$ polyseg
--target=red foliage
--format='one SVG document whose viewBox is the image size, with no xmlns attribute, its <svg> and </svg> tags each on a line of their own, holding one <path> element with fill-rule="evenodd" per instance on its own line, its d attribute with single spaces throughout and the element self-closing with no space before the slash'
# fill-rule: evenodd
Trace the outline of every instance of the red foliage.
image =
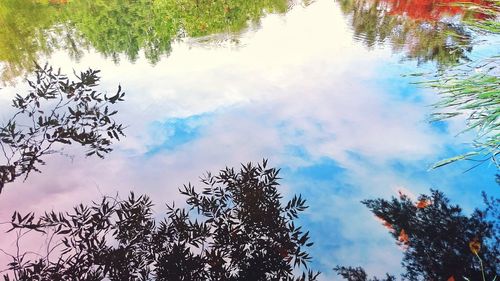
<svg viewBox="0 0 500 281">
<path fill-rule="evenodd" d="M 457 5 L 457 4 L 465 2 L 462 0 L 381 0 L 391 6 L 390 14 L 397 15 L 403 15 L 416 20 L 433 21 L 437 21 L 446 16 L 465 15 L 465 9 Z M 469 0 L 468 2 L 483 6 L 489 6 L 488 2 L 484 0 Z M 474 13 L 473 16 L 478 19 L 483 19 L 487 17 L 487 15 L 480 13 Z"/>
</svg>

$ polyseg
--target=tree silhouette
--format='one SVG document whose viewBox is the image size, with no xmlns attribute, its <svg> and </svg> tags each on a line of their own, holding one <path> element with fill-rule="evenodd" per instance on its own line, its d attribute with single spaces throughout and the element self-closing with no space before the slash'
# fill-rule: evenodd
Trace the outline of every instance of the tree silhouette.
<svg viewBox="0 0 500 281">
<path fill-rule="evenodd" d="M 127 199 L 107 198 L 90 206 L 79 205 L 70 213 L 56 213 L 52 211 L 36 219 L 33 213 L 22 216 L 15 212 L 12 218 L 12 229 L 23 233 L 37 231 L 49 238 L 54 244 L 47 247 L 49 252 L 33 260 L 29 258 L 29 253 L 13 256 L 9 268 L 14 280 L 193 280 L 315 280 L 318 274 L 310 270 L 297 275 L 296 269 L 306 269 L 311 258 L 304 248 L 310 247 L 308 232 L 304 233 L 294 222 L 300 212 L 306 209 L 305 200 L 296 196 L 285 205 L 280 202 L 281 196 L 278 191 L 278 169 L 266 168 L 267 162 L 258 165 L 246 164 L 237 172 L 232 168 L 223 169 L 215 177 L 209 173 L 201 180 L 206 187 L 199 193 L 190 183 L 179 190 L 186 197 L 187 209 L 167 205 L 166 217 L 159 222 L 154 219 L 151 200 L 146 196 L 135 197 L 132 192 Z M 50 258 L 50 253 L 57 254 L 57 258 Z M 4 280 L 11 280 L 6 274 Z"/>
<path fill-rule="evenodd" d="M 368 200 L 362 202 L 382 221 L 385 227 L 389 229 L 391 235 L 404 250 L 402 265 L 405 271 L 402 276 L 406 280 L 446 280 L 468 278 L 472 280 L 483 280 L 483 272 L 486 280 L 493 280 L 500 270 L 500 254 L 499 199 L 488 198 L 484 195 L 485 202 L 487 207 L 483 210 L 476 209 L 470 216 L 463 215 L 460 206 L 450 204 L 449 200 L 440 192 L 436 190 L 431 190 L 431 196 L 421 195 L 416 203 L 402 193 L 400 198 Z M 359 281 L 368 280 L 366 274 L 362 268 L 344 267 L 337 267 L 335 270 L 346 279 L 352 281 Z M 394 280 L 390 275 L 385 280 Z"/>
<path fill-rule="evenodd" d="M 397 279 L 393 276 L 388 274 L 387 273 L 385 278 L 383 279 L 379 279 L 375 277 L 369 279 L 368 276 L 363 268 L 359 267 L 353 268 L 355 267 L 351 267 L 337 266 L 334 270 L 345 279 L 351 281 L 394 281 Z"/>
<path fill-rule="evenodd" d="M 48 66 L 41 67 L 36 65 L 35 76 L 34 80 L 27 80 L 31 90 L 26 96 L 17 95 L 13 100 L 13 106 L 16 110 L 15 115 L 4 124 L 0 126 L 0 146 L 4 163 L 0 163 L 0 193 L 6 183 L 14 181 L 18 177 L 22 175 L 26 178 L 32 171 L 40 171 L 39 166 L 44 164 L 43 156 L 57 151 L 57 144 L 67 144 L 77 143 L 88 148 L 87 152 L 88 156 L 95 154 L 100 157 L 111 151 L 112 140 L 124 135 L 122 124 L 117 124 L 112 118 L 118 111 L 111 109 L 112 105 L 123 100 L 124 94 L 119 86 L 117 93 L 111 96 L 99 93 L 95 89 L 100 79 L 98 75 L 99 71 L 90 69 L 79 74 L 76 81 L 70 81 L 68 77 Z"/>
</svg>

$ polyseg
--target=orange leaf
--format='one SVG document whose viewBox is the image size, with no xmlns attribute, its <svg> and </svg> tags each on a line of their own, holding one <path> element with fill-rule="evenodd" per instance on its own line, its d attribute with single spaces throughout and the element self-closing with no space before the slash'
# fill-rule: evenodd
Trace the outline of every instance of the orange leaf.
<svg viewBox="0 0 500 281">
<path fill-rule="evenodd" d="M 449 281 L 455 281 L 455 279 L 453 275 L 451 276 L 446 280 Z"/>
<path fill-rule="evenodd" d="M 476 255 L 479 253 L 481 247 L 481 243 L 479 242 L 478 238 L 474 238 L 470 243 L 469 241 L 469 247 L 472 253 Z"/>
<path fill-rule="evenodd" d="M 417 208 L 422 209 L 423 209 L 429 206 L 430 204 L 431 206 L 431 202 L 430 200 L 426 200 L 422 199 L 424 200 L 419 200 L 416 205 Z"/>
<path fill-rule="evenodd" d="M 402 229 L 398 238 L 398 241 L 402 243 L 403 244 L 408 244 L 409 242 L 409 238 L 404 229 Z"/>
</svg>

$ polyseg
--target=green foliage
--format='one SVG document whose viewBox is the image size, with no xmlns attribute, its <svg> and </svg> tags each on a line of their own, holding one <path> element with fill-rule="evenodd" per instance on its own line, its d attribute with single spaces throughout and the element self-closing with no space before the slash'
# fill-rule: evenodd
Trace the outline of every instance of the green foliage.
<svg viewBox="0 0 500 281">
<path fill-rule="evenodd" d="M 134 1 L 130 0 L 124 1 L 115 0 L 109 1 L 99 0 L 101 1 L 73 1 L 64 8 L 64 18 L 68 20 L 67 29 L 77 29 L 76 33 L 87 45 L 91 46 L 104 55 L 109 57 L 118 62 L 120 54 L 124 54 L 129 60 L 134 61 L 138 58 L 140 50 L 144 48 L 146 56 L 153 64 L 158 61 L 161 54 L 168 54 L 171 49 L 171 41 L 176 38 L 180 28 L 178 20 L 170 20 L 171 11 L 157 7 L 157 1 L 143 0 Z"/>
<path fill-rule="evenodd" d="M 5 163 L 0 166 L 0 193 L 5 183 L 14 181 L 17 177 L 22 175 L 26 178 L 32 171 L 39 171 L 39 165 L 44 165 L 43 156 L 57 151 L 57 144 L 67 145 L 77 143 L 88 148 L 87 155 L 96 155 L 102 158 L 104 154 L 110 152 L 113 139 L 119 140 L 120 136 L 124 136 L 123 125 L 116 123 L 112 118 L 118 111 L 111 109 L 114 104 L 123 100 L 124 94 L 119 87 L 115 95 L 110 96 L 100 93 L 95 90 L 100 79 L 98 75 L 99 71 L 90 69 L 77 75 L 77 81 L 70 81 L 66 76 L 46 65 L 42 68 L 36 64 L 35 78 L 28 81 L 30 92 L 25 96 L 17 95 L 13 100 L 13 106 L 17 111 L 5 124 L 0 126 L 0 146 Z"/>
<path fill-rule="evenodd" d="M 477 60 L 445 71 L 439 72 L 430 80 L 423 82 L 425 86 L 436 89 L 441 97 L 440 101 L 434 105 L 437 111 L 433 115 L 433 120 L 442 120 L 462 115 L 467 115 L 467 127 L 464 131 L 473 131 L 477 134 L 473 144 L 474 149 L 461 155 L 442 160 L 435 164 L 430 168 L 437 168 L 461 160 L 469 160 L 476 161 L 480 164 L 490 160 L 499 168 L 497 157 L 499 153 L 500 141 L 500 125 L 498 117 L 500 116 L 500 79 L 499 74 L 500 68 L 499 53 L 490 57 Z M 475 32 L 498 36 L 500 31 L 498 19 L 500 8 L 500 2 L 496 0 L 489 0 L 482 5 L 470 3 L 459 4 L 466 8 L 480 12 L 487 17 L 474 21 L 470 20 L 465 21 L 468 27 Z"/>
<path fill-rule="evenodd" d="M 235 0 L 231 1 L 209 0 L 201 0 L 197 1 L 189 0 L 183 0 L 172 3 L 169 1 L 164 1 L 174 8 L 178 9 L 181 11 L 189 11 L 182 17 L 182 22 L 183 30 L 187 36 L 194 37 L 223 32 L 238 32 L 247 27 L 249 22 L 257 23 L 266 12 L 274 12 L 283 13 L 287 11 L 288 7 L 288 1 L 264 0 L 255 1 Z"/>
<path fill-rule="evenodd" d="M 53 48 L 52 43 L 49 39 L 48 32 L 49 28 L 55 24 L 56 20 L 55 14 L 57 13 L 56 9 L 52 6 L 37 4 L 32 1 L 6 0 L 1 0 L 0 5 L 0 60 L 5 64 L 0 74 L 1 81 L 8 81 L 22 74 L 34 70 L 34 66 L 33 61 L 38 60 L 38 57 L 51 52 Z"/>
<path fill-rule="evenodd" d="M 121 54 L 131 61 L 136 61 L 142 50 L 146 58 L 152 63 L 157 63 L 163 55 L 168 55 L 171 51 L 171 43 L 185 37 L 196 37 L 225 32 L 240 32 L 252 24 L 256 24 L 268 12 L 286 13 L 288 6 L 288 0 L 258 0 L 254 1 L 238 0 L 103 0 L 90 1 L 78 0 L 58 5 L 47 3 L 37 3 L 30 0 L 9 0 L 0 2 L 0 60 L 8 64 L 2 80 L 9 81 L 17 76 L 33 70 L 34 66 L 33 61 L 37 61 L 41 54 L 51 54 L 54 50 L 61 49 L 68 51 L 73 58 L 77 60 L 81 57 L 84 50 L 92 47 L 105 56 L 118 62 Z"/>
<path fill-rule="evenodd" d="M 13 255 L 9 268 L 15 280 L 184 280 L 188 281 L 223 280 L 315 280 L 318 274 L 311 271 L 296 275 L 299 268 L 306 269 L 311 258 L 305 249 L 311 245 L 308 233 L 293 224 L 299 213 L 307 208 L 302 198 L 296 196 L 284 206 L 280 201 L 281 197 L 277 190 L 278 184 L 278 169 L 267 169 L 266 161 L 258 165 L 246 164 L 237 172 L 232 168 L 226 168 L 214 176 L 208 174 L 202 181 L 206 187 L 199 193 L 190 183 L 179 190 L 186 197 L 187 209 L 167 205 L 166 217 L 159 222 L 153 216 L 151 200 L 146 196 L 135 197 L 132 192 L 127 199 L 107 198 L 90 206 L 78 205 L 71 214 L 50 212 L 36 219 L 32 213 L 23 216 L 16 212 L 12 218 L 12 229 L 24 233 L 37 231 L 53 242 L 48 248 L 55 258 L 50 258 L 50 252 L 31 260 L 28 253 Z"/>
<path fill-rule="evenodd" d="M 467 129 L 463 132 L 474 130 L 477 136 L 474 143 L 476 150 L 438 162 L 431 168 L 436 168 L 460 160 L 476 160 L 483 161 L 491 159 L 496 166 L 500 167 L 496 157 L 499 153 L 500 137 L 500 105 L 500 77 L 490 73 L 491 72 L 477 74 L 471 70 L 467 70 L 464 72 L 458 72 L 446 74 L 438 80 L 426 83 L 427 87 L 435 88 L 442 97 L 440 101 L 433 106 L 439 111 L 433 114 L 433 120 L 442 120 L 454 117 L 460 115 L 467 115 Z M 496 67 L 493 63 L 494 68 L 489 71 L 496 71 Z M 483 69 L 488 65 L 482 65 Z"/>
<path fill-rule="evenodd" d="M 472 11 L 478 12 L 486 16 L 482 20 L 476 21 L 468 19 L 465 21 L 467 25 L 477 31 L 496 34 L 500 34 L 500 22 L 498 18 L 500 10 L 500 1 L 496 0 L 488 0 L 485 5 L 479 5 L 474 3 L 470 3 L 466 2 L 460 3 L 458 5 Z"/>
<path fill-rule="evenodd" d="M 390 11 L 390 7 L 395 5 L 400 1 L 362 0 L 338 0 L 342 11 L 349 19 L 353 28 L 355 38 L 370 48 L 382 44 L 389 44 L 394 51 L 403 53 L 407 59 L 416 60 L 420 63 L 435 62 L 442 68 L 457 64 L 461 61 L 466 60 L 472 46 L 472 39 L 469 33 L 458 24 L 451 24 L 430 19 L 425 20 L 419 19 L 414 19 L 403 14 L 397 14 Z M 425 7 L 425 4 L 411 3 L 406 7 L 410 10 Z M 431 16 L 430 11 L 424 11 L 424 15 Z"/>
</svg>

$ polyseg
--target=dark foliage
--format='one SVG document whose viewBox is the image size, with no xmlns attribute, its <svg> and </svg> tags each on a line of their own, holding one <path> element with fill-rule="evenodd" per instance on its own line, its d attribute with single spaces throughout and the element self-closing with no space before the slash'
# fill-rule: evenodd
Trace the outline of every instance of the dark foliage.
<svg viewBox="0 0 500 281">
<path fill-rule="evenodd" d="M 7 121 L 5 125 L 0 126 L 0 144 L 5 163 L 0 163 L 0 193 L 5 184 L 22 175 L 26 178 L 30 172 L 35 171 L 39 172 L 39 166 L 44 164 L 42 156 L 55 152 L 55 144 L 67 144 L 77 143 L 88 148 L 87 156 L 95 154 L 100 157 L 111 151 L 112 140 L 124 135 L 122 125 L 115 122 L 112 117 L 118 112 L 111 109 L 111 105 L 123 100 L 124 94 L 119 86 L 117 93 L 111 96 L 99 93 L 95 89 L 100 79 L 98 75 L 99 71 L 90 69 L 77 75 L 77 81 L 70 81 L 68 77 L 48 66 L 41 67 L 37 65 L 34 80 L 27 80 L 31 91 L 25 96 L 17 95 L 13 101 L 13 106 L 16 110 L 14 116 Z"/>
<path fill-rule="evenodd" d="M 405 195 L 390 200 L 380 199 L 362 201 L 378 218 L 383 220 L 385 226 L 390 229 L 391 235 L 404 250 L 404 255 L 402 263 L 404 270 L 402 277 L 406 280 L 448 280 L 451 276 L 458 281 L 465 277 L 471 280 L 483 280 L 482 270 L 487 280 L 493 280 L 500 271 L 500 261 L 499 200 L 484 196 L 485 202 L 487 206 L 485 210 L 475 210 L 471 216 L 464 216 L 460 207 L 450 204 L 449 200 L 440 191 L 432 190 L 431 196 L 421 195 L 417 202 L 413 202 Z M 349 281 L 368 280 L 363 269 L 359 268 L 336 267 L 336 271 Z M 474 252 L 474 242 L 478 246 L 477 256 Z"/>
<path fill-rule="evenodd" d="M 385 279 L 379 279 L 375 277 L 371 279 L 368 279 L 367 275 L 364 269 L 360 267 L 352 268 L 354 267 L 349 267 L 337 266 L 334 270 L 345 279 L 349 281 L 394 281 L 396 280 L 394 276 L 387 274 Z"/>
<path fill-rule="evenodd" d="M 55 258 L 50 258 L 48 253 L 37 259 L 28 259 L 29 254 L 12 256 L 13 262 L 9 264 L 11 277 L 15 280 L 183 280 L 189 281 L 204 280 L 315 280 L 318 274 L 306 268 L 311 258 L 304 248 L 311 246 L 308 235 L 293 223 L 299 213 L 307 208 L 302 197 L 295 197 L 284 206 L 280 201 L 281 197 L 277 190 L 279 170 L 266 168 L 266 160 L 260 165 L 245 164 L 238 172 L 231 168 L 223 169 L 216 177 L 208 174 L 202 181 L 206 187 L 199 194 L 192 185 L 186 185 L 179 191 L 187 197 L 187 209 L 167 205 L 166 217 L 158 223 L 153 216 L 152 203 L 146 196 L 135 197 L 133 193 L 125 200 L 107 198 L 90 206 L 79 205 L 70 213 L 47 213 L 36 220 L 32 213 L 25 216 L 15 213 L 12 218 L 12 230 L 27 232 L 37 231 L 46 236 L 56 245 L 48 247 Z M 308 271 L 298 275 L 295 270 L 301 268 Z M 6 275 L 4 280 L 12 280 Z"/>
</svg>

